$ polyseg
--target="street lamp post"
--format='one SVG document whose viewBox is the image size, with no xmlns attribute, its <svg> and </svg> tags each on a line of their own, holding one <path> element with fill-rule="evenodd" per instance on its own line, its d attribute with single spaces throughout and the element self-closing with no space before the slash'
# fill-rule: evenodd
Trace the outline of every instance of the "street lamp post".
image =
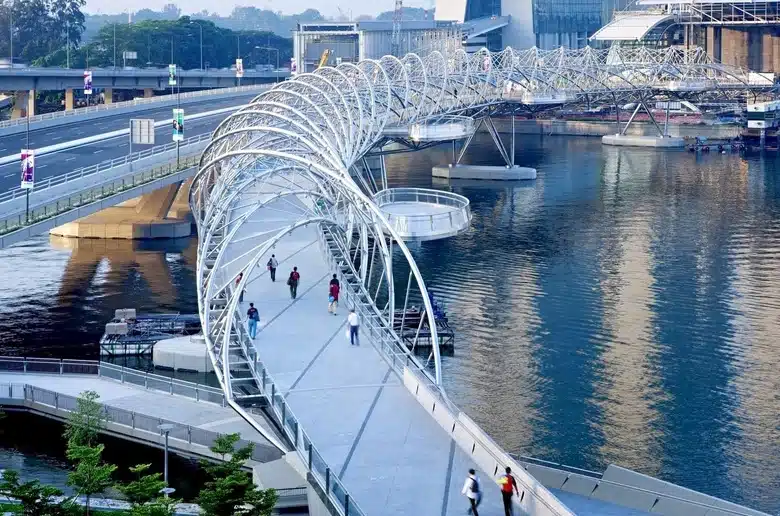
<svg viewBox="0 0 780 516">
<path fill-rule="evenodd" d="M 203 38 L 203 24 L 198 22 L 198 24 L 200 31 L 200 70 L 203 71 Z M 194 24 L 197 22 L 193 21 L 190 21 L 190 24 Z"/>
<path fill-rule="evenodd" d="M 116 69 L 116 23 L 114 23 L 113 26 L 113 67 L 115 71 Z"/>
<path fill-rule="evenodd" d="M 256 46 L 255 49 L 265 50 L 268 52 L 269 62 L 270 65 L 270 52 L 272 51 L 276 52 L 276 59 L 275 78 L 275 82 L 278 82 L 279 64 L 279 49 L 268 46 L 264 47 Z"/>
<path fill-rule="evenodd" d="M 158 425 L 159 430 L 164 433 L 165 440 L 164 443 L 164 482 L 167 489 L 168 486 L 168 446 L 169 432 L 176 426 L 170 423 L 167 423 Z M 168 496 L 168 492 L 165 493 L 166 499 Z"/>
</svg>

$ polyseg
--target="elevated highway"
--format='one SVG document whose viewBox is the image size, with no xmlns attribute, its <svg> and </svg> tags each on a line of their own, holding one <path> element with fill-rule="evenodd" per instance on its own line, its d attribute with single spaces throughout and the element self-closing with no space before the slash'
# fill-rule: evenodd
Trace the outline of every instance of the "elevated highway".
<svg viewBox="0 0 780 516">
<path fill-rule="evenodd" d="M 77 89 L 83 88 L 83 70 L 51 67 L 31 67 L 25 68 L 0 69 L 0 91 L 40 90 L 38 91 Z M 262 71 L 245 69 L 243 77 L 239 80 L 235 74 L 235 70 L 225 69 L 210 69 L 206 70 L 178 70 L 179 87 L 185 89 L 222 88 L 241 85 L 261 84 L 285 80 L 289 75 L 289 70 Z M 168 89 L 168 68 L 142 69 L 106 69 L 91 69 L 93 76 L 93 87 L 115 89 L 148 89 L 164 91 Z"/>
</svg>

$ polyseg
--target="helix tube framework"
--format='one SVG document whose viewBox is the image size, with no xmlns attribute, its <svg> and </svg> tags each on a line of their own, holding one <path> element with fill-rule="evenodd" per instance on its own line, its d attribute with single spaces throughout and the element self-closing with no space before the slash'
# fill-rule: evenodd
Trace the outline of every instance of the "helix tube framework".
<svg viewBox="0 0 780 516">
<path fill-rule="evenodd" d="M 355 181 L 349 171 L 382 140 L 386 131 L 442 120 L 454 115 L 481 116 L 494 107 L 622 99 L 646 99 L 654 95 L 664 95 L 683 84 L 701 94 L 736 92 L 765 88 L 767 84 L 753 85 L 745 71 L 712 62 L 701 50 L 612 48 L 607 50 L 506 50 L 493 54 L 484 49 L 473 54 L 433 52 L 425 56 L 409 54 L 400 59 L 392 56 L 320 69 L 275 86 L 223 121 L 203 155 L 189 197 L 199 234 L 197 277 L 198 305 L 209 356 L 231 406 L 248 418 L 238 402 L 263 390 L 253 365 L 258 355 L 242 321 L 237 294 L 257 278 L 257 264 L 264 264 L 274 247 L 305 228 L 316 227 L 321 244 L 327 240 L 333 262 L 359 281 L 359 299 L 372 307 L 382 325 L 392 330 L 404 316 L 411 300 L 420 304 L 422 319 L 435 320 L 424 281 L 409 250 L 371 198 L 371 193 Z M 441 390 L 441 361 L 435 325 L 431 323 L 432 371 L 412 357 L 411 361 Z M 395 278 L 393 259 L 397 269 L 409 270 L 408 277 Z M 235 371 L 244 368 L 250 377 L 235 378 Z M 241 271 L 244 277 L 237 286 L 234 280 Z"/>
</svg>

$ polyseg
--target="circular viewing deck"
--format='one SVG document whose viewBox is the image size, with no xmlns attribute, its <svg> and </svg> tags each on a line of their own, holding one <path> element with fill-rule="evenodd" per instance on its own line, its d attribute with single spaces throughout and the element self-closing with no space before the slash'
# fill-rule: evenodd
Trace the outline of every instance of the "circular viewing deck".
<svg viewBox="0 0 780 516">
<path fill-rule="evenodd" d="M 374 195 L 374 200 L 393 227 L 404 240 L 433 240 L 450 237 L 463 232 L 469 227 L 471 219 L 469 201 L 466 197 L 445 191 L 417 188 L 394 188 L 381 191 Z"/>
<path fill-rule="evenodd" d="M 423 120 L 417 123 L 413 124 L 409 127 L 409 137 L 412 141 L 419 142 L 448 141 L 468 138 L 474 131 L 474 120 L 469 117 L 457 115 L 450 115 L 433 120 Z"/>
</svg>

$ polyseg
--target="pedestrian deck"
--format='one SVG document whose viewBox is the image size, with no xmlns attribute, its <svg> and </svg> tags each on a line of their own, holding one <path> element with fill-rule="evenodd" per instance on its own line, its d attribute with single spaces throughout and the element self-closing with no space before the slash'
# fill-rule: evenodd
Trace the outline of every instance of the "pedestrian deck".
<svg viewBox="0 0 780 516">
<path fill-rule="evenodd" d="M 260 358 L 313 443 L 365 514 L 373 515 L 418 514 L 446 516 L 465 512 L 467 503 L 461 492 L 468 469 L 475 466 L 469 456 L 423 407 L 362 332 L 360 346 L 351 346 L 346 335 L 347 306 L 341 305 L 336 316 L 327 312 L 328 286 L 332 273 L 317 242 L 316 226 L 297 230 L 277 244 L 274 251 L 280 263 L 275 283 L 267 273 L 258 271 L 248 285 L 242 306 L 243 313 L 252 301 L 260 313 L 260 322 L 254 343 Z M 494 472 L 479 471 L 485 494 L 479 511 L 481 515 L 504 515 L 498 486 L 494 482 Z M 297 266 L 301 277 L 296 301 L 291 299 L 286 280 L 293 266 Z M 617 511 L 620 507 L 595 501 L 592 505 Z M 607 514 L 598 510 L 584 514 Z"/>
<path fill-rule="evenodd" d="M 210 457 L 209 447 L 218 434 L 239 433 L 243 439 L 255 444 L 254 460 L 264 462 L 278 459 L 282 454 L 231 408 L 217 401 L 212 388 L 201 386 L 200 401 L 193 399 L 196 395 L 190 391 L 187 395 L 171 394 L 163 378 L 128 371 L 121 376 L 129 381 L 120 381 L 119 367 L 94 363 L 90 369 L 109 368 L 117 380 L 94 374 L 53 374 L 7 370 L 20 363 L 9 359 L 0 359 L 0 399 L 4 405 L 20 405 L 53 417 L 66 418 L 68 411 L 75 407 L 75 400 L 83 391 L 90 390 L 99 393 L 99 400 L 106 408 L 109 433 L 154 445 L 162 444 L 162 434 L 157 427 L 162 423 L 172 423 L 176 426 L 170 433 L 170 446 L 181 453 Z M 257 420 L 271 432 L 276 432 L 261 415 L 256 415 Z M 176 390 L 196 385 L 173 381 Z M 140 380 L 141 385 L 130 383 L 131 375 Z M 143 376 L 151 379 L 144 383 Z M 45 362 L 35 362 L 36 366 Z"/>
</svg>

